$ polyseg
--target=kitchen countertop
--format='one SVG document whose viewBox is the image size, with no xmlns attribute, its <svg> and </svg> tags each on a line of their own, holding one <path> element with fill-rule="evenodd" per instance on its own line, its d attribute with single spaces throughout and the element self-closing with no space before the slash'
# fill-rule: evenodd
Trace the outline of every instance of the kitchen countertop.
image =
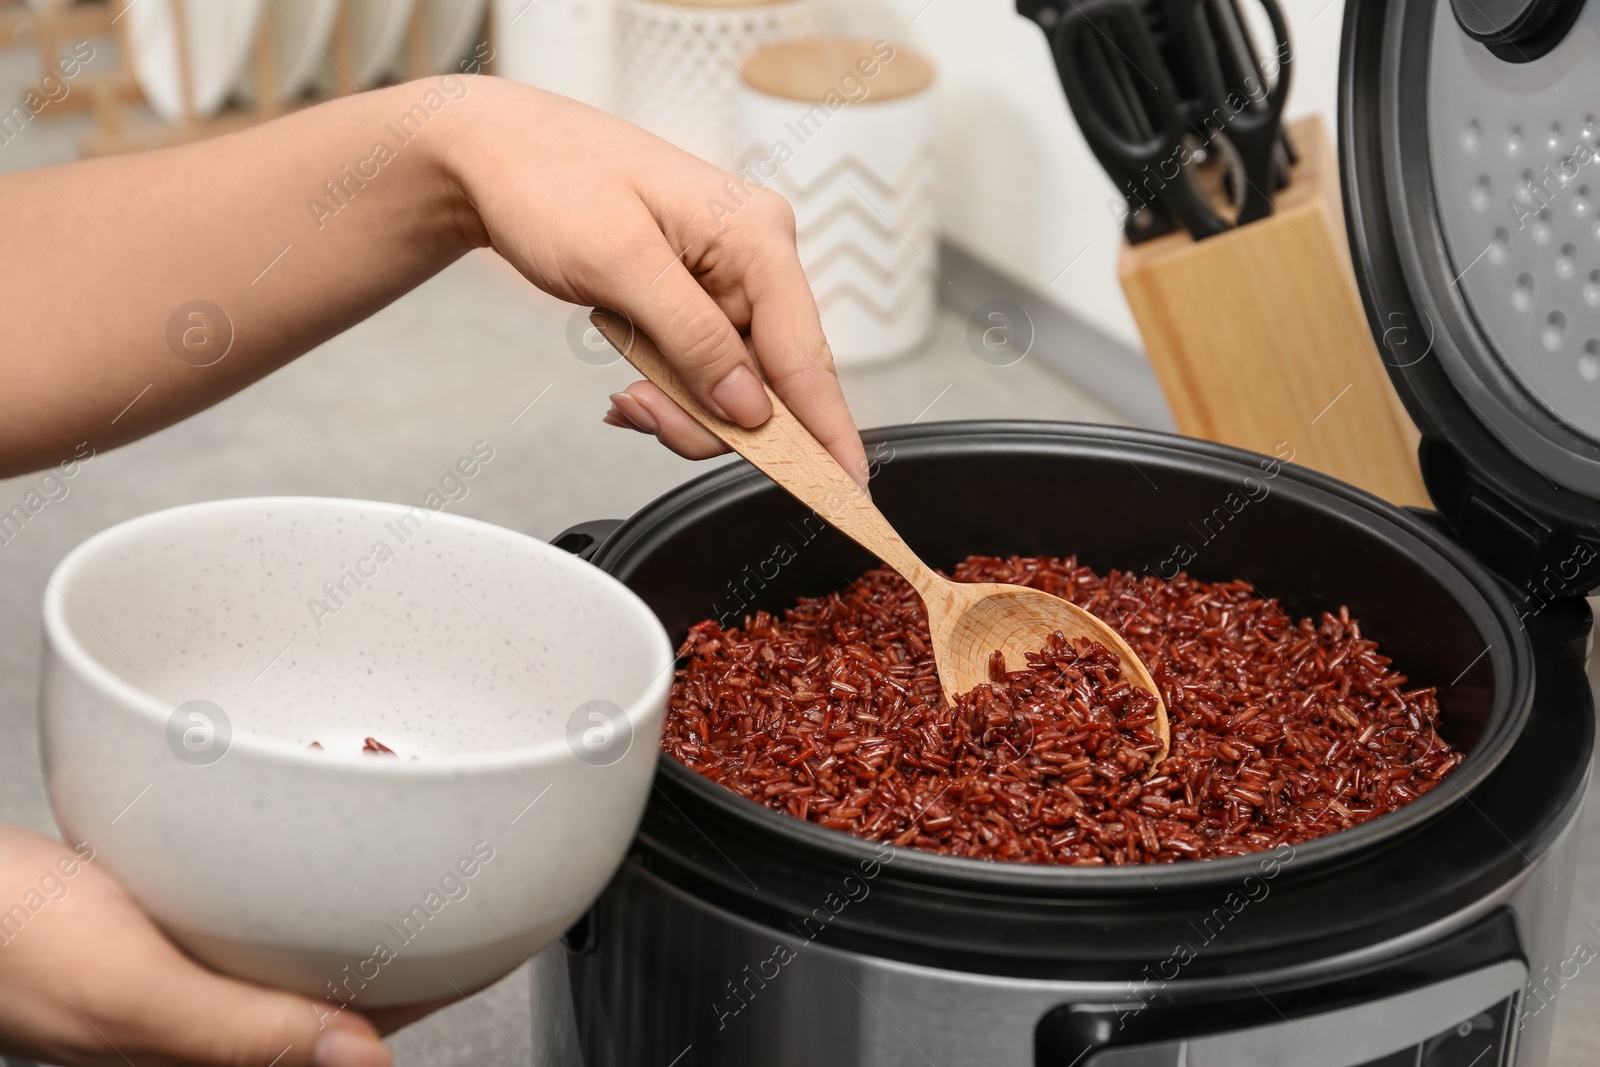
<svg viewBox="0 0 1600 1067">
<path fill-rule="evenodd" d="M 48 572 L 73 545 L 108 525 L 143 513 L 196 500 L 259 494 L 345 495 L 409 503 L 418 501 L 455 459 L 482 439 L 494 445 L 495 457 L 452 510 L 547 538 L 587 518 L 624 517 L 706 467 L 673 457 L 646 437 L 601 425 L 606 395 L 635 378 L 626 364 L 592 367 L 569 352 L 564 336 L 572 308 L 535 291 L 495 256 L 478 251 L 377 315 L 242 393 L 172 428 L 91 461 L 71 483 L 67 497 L 47 505 L 0 553 L 0 818 L 46 833 L 54 832 L 40 774 L 35 720 L 40 602 Z M 1034 359 L 1001 369 L 981 362 L 967 350 L 964 321 L 945 311 L 929 349 L 910 360 L 843 373 L 851 408 L 862 426 L 961 418 L 1014 417 L 1117 422 L 1116 414 Z M 401 1067 L 532 1065 L 527 968 L 495 986 L 394 1036 Z M 1556 1067 L 1595 1063 L 1600 1056 L 1600 980 L 1587 971 L 1561 995 Z M 1600 871 L 1600 834 L 1585 839 L 1569 941 L 1600 945 Z M 36 476 L 0 480 L 0 510 L 6 510 L 36 484 Z"/>
<path fill-rule="evenodd" d="M 601 424 L 607 395 L 637 378 L 625 363 L 598 368 L 580 360 L 567 348 L 566 329 L 574 308 L 537 292 L 490 252 L 475 252 L 379 314 L 236 396 L 174 427 L 87 462 L 64 498 L 47 504 L 10 543 L 0 544 L 0 819 L 53 834 L 39 767 L 36 722 L 39 606 L 48 574 L 70 547 L 108 525 L 157 509 L 199 500 L 262 494 L 334 495 L 416 503 L 476 441 L 488 441 L 496 453 L 452 510 L 548 539 L 581 520 L 628 516 L 655 497 L 707 468 L 672 456 L 651 439 Z M 1117 422 L 1113 412 L 1033 358 L 1003 369 L 980 362 L 967 350 L 965 321 L 944 311 L 931 345 L 915 358 L 843 374 L 852 409 L 861 426 L 986 416 Z M 496 1067 L 530 1063 L 526 969 L 463 1004 L 440 1013 L 394 1037 L 399 1064 Z M 37 475 L 0 481 L 0 512 L 37 486 Z"/>
<path fill-rule="evenodd" d="M 477 252 L 362 324 L 253 387 L 178 426 L 93 460 L 14 540 L 0 545 L 0 819 L 53 834 L 39 767 L 36 721 L 39 605 L 47 574 L 71 546 L 108 525 L 149 511 L 197 500 L 257 494 L 316 494 L 416 503 L 477 440 L 492 443 L 496 456 L 452 510 L 547 538 L 582 520 L 625 516 L 705 468 L 670 455 L 646 437 L 603 426 L 604 397 L 635 377 L 626 365 L 592 366 L 570 352 L 565 336 L 573 308 L 538 293 L 491 253 Z M 962 418 L 1010 417 L 1117 422 L 1116 414 L 1035 358 L 1001 369 L 978 361 L 967 348 L 964 321 L 946 310 L 927 350 L 914 358 L 842 375 L 853 412 L 862 426 Z M 534 1067 L 526 966 L 506 980 L 392 1037 L 402 1067 L 469 1064 L 475 1067 Z M 1600 977 L 1589 967 L 1558 996 L 1555 1067 L 1600 1063 Z M 0 149 L 0 171 L 67 160 L 83 121 L 40 120 Z M 1600 947 L 1600 834 L 1589 832 L 1583 842 L 1568 941 Z M 28 56 L 0 52 L 0 101 L 31 78 Z M 6 510 L 38 483 L 27 476 L 0 481 L 0 511 Z"/>
</svg>

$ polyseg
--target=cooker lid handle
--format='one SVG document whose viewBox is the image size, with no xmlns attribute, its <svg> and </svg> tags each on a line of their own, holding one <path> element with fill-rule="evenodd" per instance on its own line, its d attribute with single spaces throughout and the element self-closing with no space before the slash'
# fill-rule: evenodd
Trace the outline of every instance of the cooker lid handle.
<svg viewBox="0 0 1600 1067">
<path fill-rule="evenodd" d="M 1520 63 L 1530 62 L 1548 53 L 1562 40 L 1571 28 L 1584 4 L 1584 0 L 1450 0 L 1455 20 L 1469 36 L 1482 43 L 1497 57 L 1507 62 Z"/>
<path fill-rule="evenodd" d="M 587 561 L 591 560 L 611 534 L 622 525 L 623 519 L 602 519 L 582 522 L 569 527 L 552 539 L 550 543 Z"/>
</svg>

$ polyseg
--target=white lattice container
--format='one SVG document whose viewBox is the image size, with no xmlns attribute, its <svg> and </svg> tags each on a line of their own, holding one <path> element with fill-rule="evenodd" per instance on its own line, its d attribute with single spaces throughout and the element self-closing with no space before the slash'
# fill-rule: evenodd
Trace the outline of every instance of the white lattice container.
<svg viewBox="0 0 1600 1067">
<path fill-rule="evenodd" d="M 741 64 L 762 45 L 815 35 L 821 28 L 820 7 L 814 0 L 785 0 L 763 3 L 727 4 L 709 0 L 620 0 L 618 10 L 619 115 L 719 166 L 732 167 L 735 160 L 735 100 Z"/>
<path fill-rule="evenodd" d="M 739 96 L 739 159 L 741 174 L 786 196 L 795 210 L 800 255 L 837 363 L 843 365 L 868 363 L 904 355 L 923 346 L 934 327 L 938 271 L 937 176 L 931 64 L 906 47 L 861 39 L 811 39 L 764 49 L 748 60 Z"/>
</svg>

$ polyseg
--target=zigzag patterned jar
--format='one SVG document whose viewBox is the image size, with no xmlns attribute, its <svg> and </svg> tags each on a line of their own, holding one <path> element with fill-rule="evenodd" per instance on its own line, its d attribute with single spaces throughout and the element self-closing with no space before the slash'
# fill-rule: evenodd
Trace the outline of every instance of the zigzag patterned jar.
<svg viewBox="0 0 1600 1067">
<path fill-rule="evenodd" d="M 746 182 L 780 191 L 795 208 L 800 254 L 838 364 L 869 363 L 907 354 L 923 347 L 935 323 L 937 263 L 937 161 L 933 121 L 933 66 L 906 46 L 864 39 L 813 38 L 766 47 L 747 60 L 739 97 L 740 174 Z M 731 213 L 740 205 L 741 189 L 733 188 L 726 207 Z"/>
</svg>

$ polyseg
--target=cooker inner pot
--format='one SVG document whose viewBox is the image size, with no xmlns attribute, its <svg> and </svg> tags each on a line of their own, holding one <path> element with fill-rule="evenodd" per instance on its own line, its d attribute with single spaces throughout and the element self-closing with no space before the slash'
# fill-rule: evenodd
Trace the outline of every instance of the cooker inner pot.
<svg viewBox="0 0 1600 1067">
<path fill-rule="evenodd" d="M 1398 812 L 1300 848 L 1356 837 L 1367 842 L 1457 798 L 1496 764 L 1519 732 L 1529 702 L 1529 651 L 1510 604 L 1485 571 L 1425 522 L 1322 475 L 1288 466 L 1292 442 L 1268 457 L 1158 434 L 1090 427 L 1008 423 L 895 428 L 869 435 L 874 500 L 907 541 L 931 565 L 947 569 L 969 554 L 1073 556 L 1101 572 L 1112 568 L 1171 578 L 1181 569 L 1202 580 L 1247 579 L 1297 619 L 1346 606 L 1414 684 L 1438 686 L 1442 737 L 1470 754 L 1450 778 L 1460 789 L 1440 787 Z M 634 588 L 661 617 L 674 641 L 681 641 L 689 626 L 709 616 L 732 626 L 756 609 L 778 613 L 799 598 L 840 590 L 878 561 L 757 473 L 738 463 L 658 500 L 609 541 L 596 560 Z M 794 822 L 699 779 L 772 828 L 766 814 Z M 813 842 L 846 836 L 814 827 Z M 929 856 L 933 860 L 970 867 L 981 862 Z M 1174 867 L 1233 865 L 1227 858 Z"/>
</svg>

